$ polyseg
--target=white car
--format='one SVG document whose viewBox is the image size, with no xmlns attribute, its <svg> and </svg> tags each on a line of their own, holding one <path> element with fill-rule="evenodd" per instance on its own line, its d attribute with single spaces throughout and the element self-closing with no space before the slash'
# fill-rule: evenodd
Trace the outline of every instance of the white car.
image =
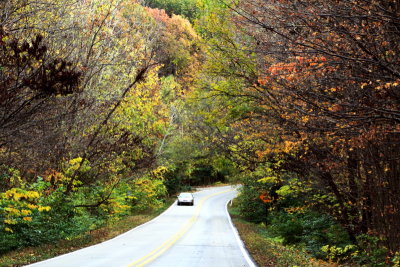
<svg viewBox="0 0 400 267">
<path fill-rule="evenodd" d="M 177 204 L 178 206 L 181 205 L 185 204 L 193 206 L 194 204 L 194 198 L 192 193 L 183 192 L 178 195 Z"/>
</svg>

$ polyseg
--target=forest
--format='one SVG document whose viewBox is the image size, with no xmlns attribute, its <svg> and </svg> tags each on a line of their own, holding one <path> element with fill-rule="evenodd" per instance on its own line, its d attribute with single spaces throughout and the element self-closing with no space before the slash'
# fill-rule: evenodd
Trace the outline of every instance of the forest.
<svg viewBox="0 0 400 267">
<path fill-rule="evenodd" d="M 280 240 L 284 245 L 300 247 L 316 258 L 332 262 L 371 266 L 400 266 L 400 43 L 400 3 L 396 0 L 250 0 L 244 1 L 198 0 L 2 0 L 0 8 L 0 255 L 14 250 L 71 238 L 133 214 L 160 207 L 171 196 L 195 186 L 223 183 L 242 184 L 236 203 L 241 216 L 247 221 L 264 226 L 271 236 Z"/>
</svg>

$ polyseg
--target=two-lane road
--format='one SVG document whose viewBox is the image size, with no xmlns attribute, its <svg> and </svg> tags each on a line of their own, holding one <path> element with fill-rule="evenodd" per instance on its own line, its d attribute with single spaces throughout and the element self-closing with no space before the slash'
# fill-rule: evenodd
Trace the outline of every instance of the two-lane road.
<svg viewBox="0 0 400 267">
<path fill-rule="evenodd" d="M 171 267 L 203 267 L 228 267 L 256 266 L 250 259 L 231 222 L 225 206 L 237 193 L 233 188 L 227 186 L 205 189 L 195 193 L 195 206 L 177 206 L 176 203 L 155 219 L 145 224 L 135 228 L 117 237 L 102 243 L 51 259 L 31 265 L 32 266 L 52 266 L 56 267 L 69 266 L 95 266 L 136 267 L 140 266 Z"/>
</svg>

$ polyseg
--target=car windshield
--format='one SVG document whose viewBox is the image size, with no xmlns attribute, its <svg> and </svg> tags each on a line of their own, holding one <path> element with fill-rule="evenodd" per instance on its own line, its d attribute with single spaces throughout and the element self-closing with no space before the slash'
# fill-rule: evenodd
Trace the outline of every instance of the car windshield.
<svg viewBox="0 0 400 267">
<path fill-rule="evenodd" d="M 181 197 L 188 198 L 192 197 L 190 193 L 182 193 L 178 196 Z"/>
</svg>

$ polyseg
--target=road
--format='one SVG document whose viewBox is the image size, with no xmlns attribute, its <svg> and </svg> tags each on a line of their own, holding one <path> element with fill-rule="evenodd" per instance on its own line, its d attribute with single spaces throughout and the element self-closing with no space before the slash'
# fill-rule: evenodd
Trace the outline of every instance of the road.
<svg viewBox="0 0 400 267">
<path fill-rule="evenodd" d="M 226 209 L 227 203 L 234 198 L 237 192 L 230 186 L 203 189 L 195 193 L 195 206 L 179 206 L 175 203 L 162 214 L 151 221 L 105 242 L 57 257 L 30 265 L 37 267 L 59 267 L 68 266 L 99 267 L 103 266 L 112 267 L 137 267 L 141 266 L 166 267 L 251 267 L 255 266 L 248 255 L 231 222 Z"/>
</svg>

